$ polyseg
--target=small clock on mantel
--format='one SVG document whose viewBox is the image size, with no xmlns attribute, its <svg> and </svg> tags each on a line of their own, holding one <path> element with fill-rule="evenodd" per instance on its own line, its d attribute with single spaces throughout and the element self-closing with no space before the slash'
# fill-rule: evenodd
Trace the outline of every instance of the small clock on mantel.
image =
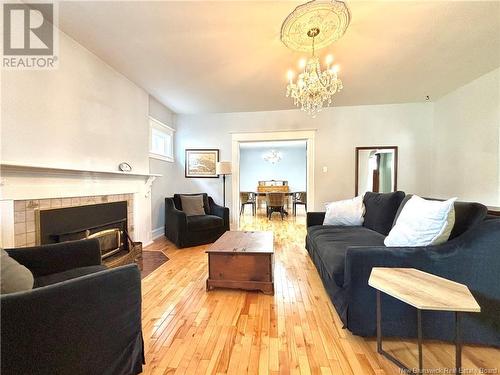
<svg viewBox="0 0 500 375">
<path fill-rule="evenodd" d="M 132 170 L 132 168 L 129 163 L 123 162 L 119 164 L 119 170 L 123 172 L 131 172 Z"/>
</svg>

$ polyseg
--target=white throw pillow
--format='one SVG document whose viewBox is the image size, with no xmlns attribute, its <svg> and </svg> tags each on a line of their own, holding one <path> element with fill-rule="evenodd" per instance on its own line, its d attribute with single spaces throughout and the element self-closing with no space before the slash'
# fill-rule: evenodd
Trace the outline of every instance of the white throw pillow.
<svg viewBox="0 0 500 375">
<path fill-rule="evenodd" d="M 364 219 L 364 209 L 363 196 L 359 196 L 352 199 L 344 200 L 328 203 L 326 205 L 326 212 L 323 225 L 356 226 L 362 226 Z"/>
<path fill-rule="evenodd" d="M 29 269 L 19 263 L 8 255 L 8 253 L 2 249 L 0 252 L 0 286 L 1 294 L 29 290 L 33 288 L 34 280 L 33 276 Z"/>
<path fill-rule="evenodd" d="M 453 228 L 455 221 L 455 216 L 454 203 L 457 198 L 453 198 L 443 202 L 437 201 L 426 200 L 417 196 L 414 196 L 406 202 L 397 220 L 395 225 L 385 239 L 384 244 L 389 247 L 404 246 L 411 246 L 416 247 L 420 246 L 437 245 L 447 241 Z"/>
</svg>

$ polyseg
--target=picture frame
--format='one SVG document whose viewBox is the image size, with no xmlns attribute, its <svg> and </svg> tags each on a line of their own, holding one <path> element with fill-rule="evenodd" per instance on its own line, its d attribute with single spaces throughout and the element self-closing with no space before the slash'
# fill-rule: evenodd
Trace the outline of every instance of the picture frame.
<svg viewBox="0 0 500 375">
<path fill-rule="evenodd" d="M 219 177 L 216 171 L 216 164 L 219 160 L 219 149 L 185 149 L 185 178 L 217 178 Z"/>
</svg>

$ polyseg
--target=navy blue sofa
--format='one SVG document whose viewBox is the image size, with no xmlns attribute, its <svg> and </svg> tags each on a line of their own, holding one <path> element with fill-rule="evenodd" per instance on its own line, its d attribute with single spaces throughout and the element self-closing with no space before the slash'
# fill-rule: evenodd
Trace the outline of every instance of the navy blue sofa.
<svg viewBox="0 0 500 375">
<path fill-rule="evenodd" d="M 481 313 L 465 314 L 462 321 L 462 335 L 464 343 L 500 346 L 500 217 L 487 217 L 487 207 L 477 203 L 455 202 L 456 221 L 449 241 L 442 245 L 423 247 L 385 247 L 383 242 L 404 204 L 410 198 L 402 192 L 385 194 L 366 193 L 364 200 L 366 209 L 364 226 L 354 227 L 322 225 L 325 213 L 311 211 L 307 215 L 307 227 L 306 248 L 319 273 L 329 297 L 346 327 L 354 334 L 367 337 L 376 336 L 376 291 L 367 284 L 373 267 L 406 267 L 419 269 L 467 285 L 481 307 Z M 383 317 L 382 328 L 384 336 L 416 338 L 416 312 L 414 308 L 389 296 L 382 294 Z M 423 311 L 422 316 L 423 338 L 454 341 L 454 313 Z"/>
</svg>

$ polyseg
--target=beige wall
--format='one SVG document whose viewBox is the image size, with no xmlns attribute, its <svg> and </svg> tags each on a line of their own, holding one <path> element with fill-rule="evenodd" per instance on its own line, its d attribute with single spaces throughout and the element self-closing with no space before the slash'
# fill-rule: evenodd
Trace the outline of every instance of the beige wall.
<svg viewBox="0 0 500 375">
<path fill-rule="evenodd" d="M 28 164 L 57 166 L 71 168 L 110 170 L 117 170 L 119 163 L 128 162 L 135 172 L 149 173 L 148 152 L 148 94 L 86 49 L 64 34 L 60 32 L 60 61 L 58 69 L 50 71 L 3 71 L 1 87 L 2 92 L 1 159 L 5 161 Z"/>
<path fill-rule="evenodd" d="M 446 95 L 435 103 L 434 114 L 434 147 L 432 168 L 433 174 L 431 192 L 433 196 L 445 198 L 453 196 L 457 196 L 462 200 L 478 201 L 491 206 L 500 206 L 500 131 L 500 68 L 493 71 Z"/>
<path fill-rule="evenodd" d="M 175 190 L 181 192 L 193 192 L 204 191 L 214 196 L 217 201 L 222 202 L 222 179 L 184 179 L 184 149 L 189 148 L 219 148 L 221 160 L 231 160 L 231 132 L 317 129 L 316 134 L 315 161 L 315 209 L 322 209 L 325 202 L 338 199 L 348 198 L 354 196 L 355 146 L 371 146 L 394 145 L 399 146 L 398 188 L 407 192 L 428 195 L 430 187 L 430 155 L 432 151 L 431 136 L 433 116 L 433 107 L 431 103 L 415 103 L 411 104 L 335 107 L 326 109 L 314 119 L 300 110 L 194 115 L 177 115 L 176 157 Z M 231 182 L 229 179 L 226 201 L 229 207 L 231 194 Z M 323 166 L 329 169 L 325 174 L 322 170 Z"/>
</svg>

